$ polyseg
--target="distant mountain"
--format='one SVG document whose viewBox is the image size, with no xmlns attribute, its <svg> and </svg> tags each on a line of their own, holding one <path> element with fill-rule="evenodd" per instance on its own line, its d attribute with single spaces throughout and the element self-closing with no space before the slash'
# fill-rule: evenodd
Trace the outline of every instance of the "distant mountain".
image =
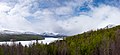
<svg viewBox="0 0 120 55">
<path fill-rule="evenodd" d="M 66 35 L 58 33 L 46 32 L 39 34 L 45 37 L 65 37 Z"/>
<path fill-rule="evenodd" d="M 32 32 L 21 32 L 17 31 L 5 30 L 1 30 L 0 33 L 0 41 L 10 41 L 11 39 L 15 41 L 21 41 L 34 40 L 41 40 L 45 38 L 40 35 L 36 33 Z"/>
<path fill-rule="evenodd" d="M 40 35 L 38 33 L 30 32 L 22 32 L 16 31 L 6 30 L 2 30 L 1 29 L 0 34 L 29 34 L 36 35 Z"/>
<path fill-rule="evenodd" d="M 110 24 L 106 26 L 105 29 L 108 28 L 112 28 L 116 26 L 117 25 L 111 24 Z"/>
<path fill-rule="evenodd" d="M 7 30 L 2 30 L 1 32 L 0 30 L 0 34 L 21 34 L 23 33 L 15 31 Z"/>
<path fill-rule="evenodd" d="M 2 30 L 1 32 L 0 30 L 0 34 L 4 34 L 17 35 L 25 34 L 30 35 L 39 35 L 43 37 L 57 37 L 55 38 L 59 37 L 62 37 L 67 36 L 62 34 L 51 32 L 45 32 L 38 34 L 40 33 L 30 32 L 22 32 L 16 31 L 6 30 Z"/>
</svg>

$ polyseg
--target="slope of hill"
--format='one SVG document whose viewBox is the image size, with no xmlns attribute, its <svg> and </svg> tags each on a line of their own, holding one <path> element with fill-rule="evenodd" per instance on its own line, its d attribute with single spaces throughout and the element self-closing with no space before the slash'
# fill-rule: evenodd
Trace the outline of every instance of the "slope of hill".
<svg viewBox="0 0 120 55">
<path fill-rule="evenodd" d="M 53 47 L 58 49 L 55 51 L 58 51 L 60 55 L 120 55 L 119 51 L 120 53 L 120 26 L 115 26 L 117 27 L 114 27 L 106 29 L 107 28 L 100 29 L 96 31 L 91 31 L 93 30 L 86 32 L 85 32 L 81 34 L 76 35 L 65 38 L 64 39 L 63 41 L 57 41 L 53 43 L 50 44 L 50 46 L 55 46 Z"/>
<path fill-rule="evenodd" d="M 0 34 L 0 41 L 12 41 L 10 40 L 17 41 L 22 41 L 35 40 L 41 40 L 45 38 L 39 35 L 27 34 Z"/>
<path fill-rule="evenodd" d="M 4 31 L 0 31 L 0 41 L 11 41 L 9 40 L 17 41 L 21 41 L 34 40 L 40 40 L 45 38 L 40 35 L 32 32 L 20 32 L 7 30 L 2 30 Z"/>
<path fill-rule="evenodd" d="M 63 53 L 65 53 L 65 55 L 120 55 L 120 26 L 116 26 L 116 27 L 105 29 L 107 28 L 100 29 L 96 31 L 91 31 L 93 30 L 86 32 L 85 32 L 82 34 L 75 35 L 64 39 L 64 41 L 59 41 L 52 44 L 58 47 L 58 43 L 60 48 L 61 46 L 61 51 L 59 52 L 64 51 Z"/>
<path fill-rule="evenodd" d="M 32 40 L 36 40 L 36 39 L 40 40 L 45 38 L 46 37 L 54 37 L 55 38 L 64 37 L 65 35 L 57 33 L 48 32 L 40 33 L 42 34 L 31 32 L 21 32 L 17 31 L 5 30 L 1 30 L 0 33 L 0 41 L 10 41 L 10 39 L 14 39 L 16 41 L 21 41 Z"/>
</svg>

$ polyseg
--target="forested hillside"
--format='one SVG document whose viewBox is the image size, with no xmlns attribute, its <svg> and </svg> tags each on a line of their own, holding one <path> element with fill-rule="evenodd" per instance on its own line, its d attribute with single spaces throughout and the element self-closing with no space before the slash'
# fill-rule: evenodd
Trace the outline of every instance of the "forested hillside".
<svg viewBox="0 0 120 55">
<path fill-rule="evenodd" d="M 41 44 L 35 43 L 31 45 L 27 46 L 23 46 L 20 44 L 17 45 L 13 43 L 13 44 L 14 45 L 10 46 L 6 44 L 0 46 L 0 55 L 120 55 L 120 26 L 118 26 L 111 28 L 107 28 L 101 29 L 94 31 L 89 31 L 82 34 L 80 34 L 72 36 L 65 38 L 63 39 L 65 40 L 57 41 L 54 42 L 49 44 L 50 45 L 45 44 Z"/>
<path fill-rule="evenodd" d="M 45 38 L 40 35 L 28 34 L 0 34 L 0 41 L 11 41 L 9 40 L 17 41 L 21 41 L 34 40 L 41 40 Z"/>
</svg>

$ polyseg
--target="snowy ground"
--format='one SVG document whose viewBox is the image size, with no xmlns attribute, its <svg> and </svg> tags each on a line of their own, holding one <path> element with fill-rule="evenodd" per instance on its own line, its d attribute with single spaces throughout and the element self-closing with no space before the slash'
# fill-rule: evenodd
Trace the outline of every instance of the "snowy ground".
<svg viewBox="0 0 120 55">
<path fill-rule="evenodd" d="M 48 44 L 56 40 L 62 40 L 62 38 L 46 38 L 43 40 L 38 40 L 38 43 Z M 22 42 L 20 43 L 24 46 L 27 45 L 28 46 L 30 44 L 32 44 L 36 42 L 36 40 L 32 40 L 30 41 L 18 41 L 14 42 L 14 43 L 19 44 L 19 42 Z M 0 45 L 5 44 L 9 44 L 9 45 L 13 44 L 13 42 L 7 41 L 9 42 L 0 42 Z"/>
</svg>

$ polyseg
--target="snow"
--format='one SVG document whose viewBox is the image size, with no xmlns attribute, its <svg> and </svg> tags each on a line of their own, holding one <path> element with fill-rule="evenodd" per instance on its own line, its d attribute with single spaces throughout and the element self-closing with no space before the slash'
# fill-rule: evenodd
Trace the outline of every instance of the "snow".
<svg viewBox="0 0 120 55">
<path fill-rule="evenodd" d="M 43 40 L 38 40 L 38 43 L 48 44 L 57 40 L 64 40 L 61 38 L 54 38 L 50 37 L 52 38 L 46 38 Z M 16 44 L 19 44 L 19 42 L 24 46 L 27 45 L 28 47 L 31 43 L 32 44 L 36 42 L 36 40 L 32 40 L 30 41 L 18 41 L 14 42 Z M 0 45 L 5 44 L 11 45 L 14 43 L 12 42 L 8 41 L 9 42 L 0 42 Z"/>
</svg>

